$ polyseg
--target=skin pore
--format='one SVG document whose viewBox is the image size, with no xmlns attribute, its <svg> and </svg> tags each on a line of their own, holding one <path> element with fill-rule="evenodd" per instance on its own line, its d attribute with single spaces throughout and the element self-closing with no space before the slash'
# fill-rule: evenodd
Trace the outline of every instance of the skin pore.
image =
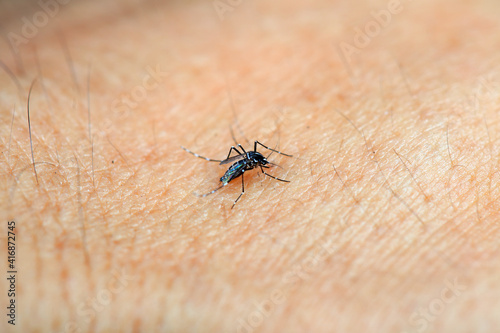
<svg viewBox="0 0 500 333">
<path fill-rule="evenodd" d="M 242 1 L 214 9 L 213 1 L 129 1 L 59 2 L 56 13 L 28 39 L 21 30 L 42 9 L 37 2 L 21 2 L 2 10 L 1 82 L 0 179 L 1 246 L 6 249 L 7 221 L 16 221 L 17 313 L 16 327 L 1 320 L 1 332 L 307 332 L 449 332 L 492 331 L 500 325 L 499 221 L 500 213 L 499 28 L 499 5 L 492 1 L 402 1 L 394 11 L 392 2 Z M 294 157 L 272 154 L 268 160 L 280 166 L 267 169 L 268 174 L 292 181 L 286 184 L 262 175 L 258 169 L 245 172 L 245 193 L 232 210 L 231 206 L 242 190 L 240 177 L 210 196 L 199 198 L 192 194 L 212 191 L 228 167 L 194 157 L 180 147 L 214 159 L 224 159 L 233 143 L 230 125 L 238 141 L 249 151 L 255 139 Z M 15 51 L 9 47 L 9 31 L 25 38 Z M 33 82 L 30 100 L 31 153 L 27 109 L 28 90 Z M 5 279 L 1 280 L 1 293 L 9 289 Z"/>
</svg>

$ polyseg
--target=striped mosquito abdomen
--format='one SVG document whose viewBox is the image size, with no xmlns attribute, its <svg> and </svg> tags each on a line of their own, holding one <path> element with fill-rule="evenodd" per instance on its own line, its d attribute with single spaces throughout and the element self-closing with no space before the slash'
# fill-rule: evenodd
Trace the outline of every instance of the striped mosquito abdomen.
<svg viewBox="0 0 500 333">
<path fill-rule="evenodd" d="M 231 165 L 230 167 L 220 179 L 220 180 L 223 184 L 227 184 L 228 183 L 232 180 L 240 176 L 244 171 L 246 164 L 247 164 L 245 160 L 241 160 Z"/>
</svg>

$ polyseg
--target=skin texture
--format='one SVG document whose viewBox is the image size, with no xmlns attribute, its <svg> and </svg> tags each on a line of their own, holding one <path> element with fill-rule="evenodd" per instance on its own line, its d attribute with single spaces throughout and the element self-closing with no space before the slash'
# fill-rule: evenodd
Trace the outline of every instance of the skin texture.
<svg viewBox="0 0 500 333">
<path fill-rule="evenodd" d="M 0 150 L 0 187 L 1 247 L 6 249 L 7 221 L 16 220 L 17 300 L 16 327 L 0 321 L 1 332 L 419 332 L 494 332 L 500 325 L 499 223 L 500 219 L 499 17 L 500 7 L 495 1 L 403 1 L 384 27 L 355 43 L 358 29 L 369 29 L 373 11 L 390 10 L 389 2 L 305 1 L 243 1 L 220 16 L 210 1 L 171 2 L 137 1 L 72 2 L 58 7 L 58 12 L 14 53 L 3 40 L 0 58 L 13 75 L 0 70 Z M 245 193 L 232 211 L 231 207 L 241 190 L 240 178 L 205 199 L 192 194 L 212 191 L 227 168 L 183 152 L 181 145 L 210 158 L 224 159 L 233 143 L 229 129 L 232 124 L 237 140 L 250 150 L 255 139 L 295 157 L 272 155 L 269 160 L 281 166 L 266 171 L 291 183 L 284 183 L 265 177 L 256 170 L 245 172 Z M 22 37 L 23 17 L 30 19 L 41 10 L 37 3 L 20 2 L 2 9 L 2 35 L 14 32 Z M 36 76 L 30 100 L 31 131 L 36 174 L 33 167 L 26 106 L 29 88 Z M 8 304 L 6 279 L 0 279 L 2 308 Z"/>
</svg>

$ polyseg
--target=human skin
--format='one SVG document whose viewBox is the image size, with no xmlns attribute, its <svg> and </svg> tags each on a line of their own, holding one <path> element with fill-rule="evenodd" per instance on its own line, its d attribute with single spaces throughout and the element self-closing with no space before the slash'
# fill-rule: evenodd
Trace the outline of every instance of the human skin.
<svg viewBox="0 0 500 333">
<path fill-rule="evenodd" d="M 401 8 L 384 28 L 348 57 L 343 49 L 373 19 L 370 12 L 388 9 L 388 2 L 274 1 L 244 1 L 220 17 L 210 2 L 73 2 L 61 6 L 55 16 L 13 54 L 5 42 L 0 49 L 0 58 L 21 84 L 20 92 L 7 72 L 1 71 L 0 179 L 1 247 L 6 249 L 7 221 L 16 221 L 17 305 L 16 327 L 1 321 L 1 332 L 493 332 L 500 326 L 500 266 L 499 262 L 500 180 L 499 56 L 500 6 L 495 2 L 440 1 L 401 2 Z M 192 194 L 214 190 L 227 167 L 196 158 L 179 147 L 184 146 L 204 156 L 223 160 L 233 144 L 229 128 L 248 151 L 256 140 L 294 156 L 270 155 L 269 160 L 279 165 L 266 171 L 291 183 L 278 182 L 254 170 L 245 173 L 245 195 L 230 209 L 241 190 L 241 177 L 204 199 Z M 30 13 L 15 7 L 2 24 L 3 34 L 20 33 L 24 16 L 30 18 L 40 9 L 35 2 Z M 29 105 L 33 150 L 31 154 L 26 104 L 29 89 L 35 77 Z M 6 279 L 0 279 L 2 309 L 8 304 Z"/>
</svg>

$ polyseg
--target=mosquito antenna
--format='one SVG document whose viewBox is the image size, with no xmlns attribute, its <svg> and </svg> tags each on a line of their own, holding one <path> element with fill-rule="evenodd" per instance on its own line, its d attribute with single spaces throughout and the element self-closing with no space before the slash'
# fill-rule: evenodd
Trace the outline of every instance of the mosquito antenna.
<svg viewBox="0 0 500 333">
<path fill-rule="evenodd" d="M 257 143 L 259 144 L 265 148 L 271 151 L 271 153 L 265 158 L 267 159 L 275 152 L 279 154 L 284 155 L 288 157 L 294 157 L 291 155 L 285 154 L 281 152 L 278 150 L 277 149 L 279 146 L 280 142 L 279 127 L 279 123 L 277 118 L 275 121 L 276 129 L 273 134 L 277 132 L 278 134 L 277 142 L 273 149 L 268 147 L 264 145 L 259 142 Z"/>
<path fill-rule="evenodd" d="M 254 146 L 255 148 L 257 144 L 273 152 L 275 152 L 282 155 L 289 157 L 293 157 L 293 155 L 286 154 L 272 148 L 270 148 L 266 146 L 258 141 L 255 141 Z"/>
<path fill-rule="evenodd" d="M 273 166 L 275 166 L 281 169 L 282 169 L 284 168 L 279 165 L 268 161 L 267 165 L 268 164 L 269 164 Z M 264 165 L 263 167 L 265 167 Z"/>
</svg>

